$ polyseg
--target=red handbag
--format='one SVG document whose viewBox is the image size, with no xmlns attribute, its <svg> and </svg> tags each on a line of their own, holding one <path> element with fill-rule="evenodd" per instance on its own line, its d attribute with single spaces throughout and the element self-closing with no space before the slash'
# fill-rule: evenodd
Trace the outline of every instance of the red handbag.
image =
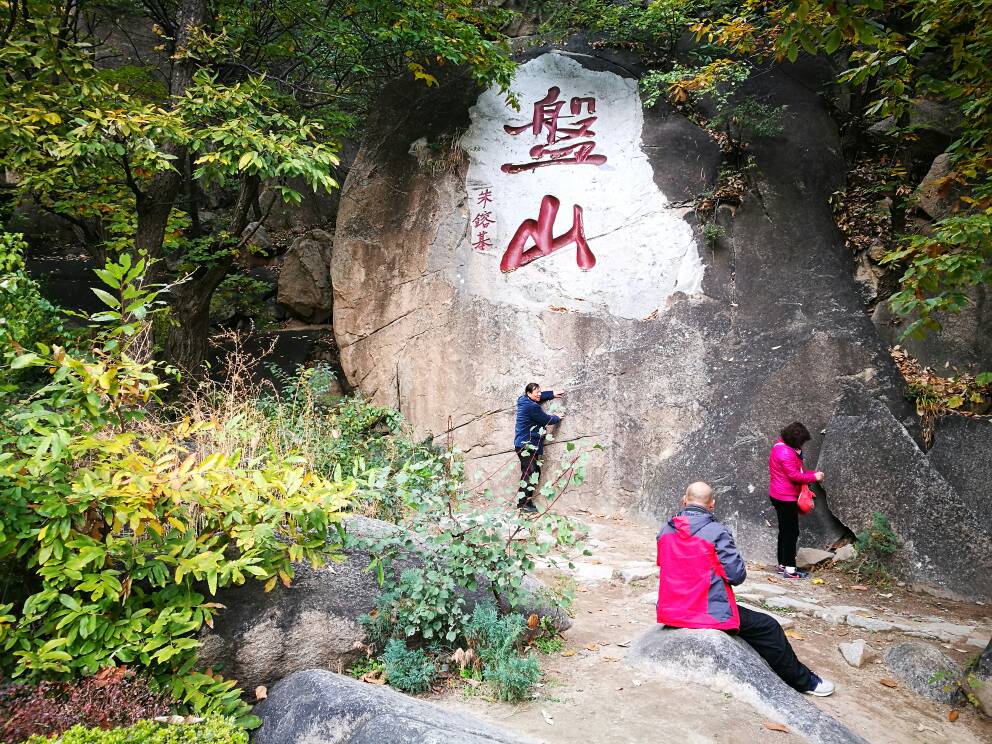
<svg viewBox="0 0 992 744">
<path fill-rule="evenodd" d="M 814 494 L 808 486 L 804 484 L 801 489 L 798 499 L 798 509 L 801 514 L 808 514 L 812 512 L 815 506 L 814 501 Z"/>
</svg>

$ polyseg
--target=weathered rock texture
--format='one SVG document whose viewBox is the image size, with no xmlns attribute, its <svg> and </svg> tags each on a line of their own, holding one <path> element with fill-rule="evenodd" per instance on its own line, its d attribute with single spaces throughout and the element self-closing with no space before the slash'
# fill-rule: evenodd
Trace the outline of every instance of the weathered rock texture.
<svg viewBox="0 0 992 744">
<path fill-rule="evenodd" d="M 975 662 L 974 667 L 970 669 L 966 677 L 966 690 L 972 702 L 987 716 L 992 718 L 992 642 L 990 642 L 983 652 Z"/>
<path fill-rule="evenodd" d="M 961 592 L 975 590 L 986 596 L 992 592 L 992 531 L 989 509 L 977 499 L 966 499 L 943 476 L 883 404 L 873 401 L 864 411 L 851 415 L 837 415 L 829 423 L 818 466 L 830 474 L 828 488 L 833 512 L 856 533 L 870 526 L 874 511 L 888 516 L 894 531 L 903 541 L 901 554 L 891 567 L 896 573 Z M 953 524 L 954 536 L 944 527 Z M 972 467 L 982 467 L 979 459 Z"/>
<path fill-rule="evenodd" d="M 816 744 L 864 744 L 865 740 L 819 709 L 800 693 L 787 686 L 745 642 L 718 630 L 691 630 L 656 627 L 640 637 L 631 648 L 627 658 L 630 665 L 671 680 L 701 684 L 720 692 L 729 693 L 753 706 L 763 714 L 775 721 L 787 724 Z"/>
<path fill-rule="evenodd" d="M 367 684 L 322 669 L 296 672 L 268 690 L 267 698 L 255 707 L 254 712 L 263 723 L 252 735 L 254 744 L 421 744 L 485 744 L 497 742 L 524 744 L 528 740 L 513 736 L 472 718 L 446 711 L 427 702 L 403 695 L 387 688 Z"/>
<path fill-rule="evenodd" d="M 773 70 L 748 84 L 749 91 L 771 104 L 789 106 L 782 137 L 753 142 L 752 191 L 735 211 L 725 210 L 727 235 L 713 248 L 698 248 L 705 270 L 701 292 L 658 295 L 657 311 L 635 319 L 604 303 L 591 308 L 582 294 L 549 279 L 545 294 L 519 292 L 520 276 L 576 263 L 573 245 L 504 276 L 495 257 L 472 251 L 479 231 L 470 222 L 481 183 L 467 183 L 473 152 L 418 160 L 417 152 L 444 150 L 468 125 L 478 94 L 462 80 L 433 91 L 401 86 L 386 95 L 345 184 L 332 255 L 335 330 L 347 379 L 379 403 L 400 407 L 420 435 L 448 436 L 466 453 L 468 474 L 508 468 L 504 483 L 513 483 L 513 403 L 528 380 L 570 390 L 568 414 L 547 454 L 551 462 L 562 458 L 562 442 L 603 443 L 607 449 L 591 459 L 584 495 L 599 508 L 626 507 L 658 520 L 675 510 L 687 482 L 705 478 L 719 491 L 718 514 L 732 529 L 749 560 L 773 560 L 776 532 L 765 525 L 774 518 L 767 496 L 767 451 L 783 425 L 802 420 L 815 435 L 806 452 L 808 467 L 815 467 L 824 429 L 836 414 L 863 415 L 881 406 L 899 431 L 915 427 L 915 416 L 905 403 L 901 381 L 864 310 L 827 199 L 844 184 L 838 132 L 820 98 L 799 80 Z M 720 157 L 716 144 L 680 114 L 661 104 L 645 111 L 641 143 L 668 210 L 714 185 Z M 856 512 L 853 527 L 864 519 L 865 502 L 837 503 L 829 473 L 826 493 L 804 525 L 803 545 L 823 548 L 845 533 L 830 511 Z M 988 592 L 988 584 L 957 576 L 958 560 L 920 546 L 928 579 L 953 582 L 960 591 Z M 573 58 L 588 68 L 616 74 L 619 86 L 634 68 L 599 58 L 587 47 Z M 600 273 L 598 263 L 584 278 L 617 288 L 655 267 L 625 268 L 622 276 Z M 590 225 L 599 203 L 613 204 L 605 186 L 587 192 L 582 203 Z M 592 165 L 544 168 L 561 180 L 591 179 Z M 572 76 L 546 81 L 561 86 L 561 100 L 586 94 Z M 590 246 L 605 257 L 624 247 L 590 232 Z M 565 233 L 572 221 L 571 205 L 563 200 L 554 234 Z M 927 513 L 906 513 L 913 530 L 934 527 Z M 526 100 L 523 116 L 507 108 L 504 123 L 519 124 L 535 101 Z M 536 218 L 539 204 L 514 219 Z M 882 475 L 907 466 L 881 464 Z M 609 161 L 601 167 L 623 169 L 624 161 Z M 910 460 L 926 464 L 925 454 L 916 451 Z M 499 234 L 515 231 L 513 219 Z"/>
<path fill-rule="evenodd" d="M 282 260 L 279 276 L 277 298 L 279 303 L 288 309 L 294 316 L 311 323 L 322 323 L 330 320 L 332 307 L 330 265 L 333 237 L 323 230 L 314 229 L 293 242 Z"/>
<path fill-rule="evenodd" d="M 896 677 L 912 691 L 941 703 L 950 704 L 959 703 L 962 697 L 960 686 L 962 670 L 959 664 L 931 645 L 917 642 L 906 642 L 891 647 L 885 652 L 884 659 L 885 663 Z"/>
<path fill-rule="evenodd" d="M 237 679 L 242 689 L 253 689 L 258 685 L 268 686 L 295 672 L 316 668 L 342 671 L 364 654 L 365 631 L 357 620 L 374 608 L 380 592 L 374 573 L 367 571 L 371 558 L 369 552 L 358 543 L 345 549 L 343 561 L 315 570 L 307 563 L 295 564 L 295 576 L 290 588 L 278 584 L 268 594 L 257 580 L 220 591 L 216 600 L 226 606 L 215 622 L 215 628 L 205 631 L 201 639 L 200 660 L 203 665 L 223 670 L 226 676 Z M 362 517 L 352 517 L 346 525 L 351 541 L 372 540 L 398 528 L 387 523 Z M 524 613 L 550 614 L 556 626 L 564 630 L 571 624 L 565 613 L 535 606 L 519 609 Z M 469 604 L 493 597 L 485 588 L 466 593 Z M 544 587 L 538 580 L 528 578 L 528 585 L 536 595 Z M 391 569 L 398 573 L 413 564 L 399 560 Z"/>
</svg>

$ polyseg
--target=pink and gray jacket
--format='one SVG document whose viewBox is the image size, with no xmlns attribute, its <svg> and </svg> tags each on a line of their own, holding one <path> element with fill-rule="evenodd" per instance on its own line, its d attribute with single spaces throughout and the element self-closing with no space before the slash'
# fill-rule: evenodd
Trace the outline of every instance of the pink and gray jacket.
<svg viewBox="0 0 992 744">
<path fill-rule="evenodd" d="M 674 516 L 664 525 L 657 539 L 657 562 L 660 568 L 657 621 L 668 626 L 690 628 L 738 629 L 740 624 L 736 601 L 731 587 L 741 584 L 746 579 L 746 567 L 728 529 L 703 507 L 690 505 Z"/>
<path fill-rule="evenodd" d="M 778 438 L 771 449 L 768 461 L 770 482 L 769 487 L 769 496 L 773 499 L 784 501 L 797 501 L 802 485 L 816 482 L 815 472 L 802 470 L 802 461 L 797 451 Z"/>
</svg>

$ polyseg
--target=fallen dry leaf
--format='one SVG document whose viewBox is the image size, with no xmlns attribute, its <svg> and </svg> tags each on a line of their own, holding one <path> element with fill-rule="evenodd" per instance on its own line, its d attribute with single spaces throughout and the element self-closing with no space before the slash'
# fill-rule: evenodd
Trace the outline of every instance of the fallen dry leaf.
<svg viewBox="0 0 992 744">
<path fill-rule="evenodd" d="M 801 632 L 789 629 L 785 631 L 785 635 L 790 638 L 797 640 L 806 640 L 806 638 Z"/>
<path fill-rule="evenodd" d="M 384 685 L 386 682 L 385 676 L 383 670 L 374 670 L 367 673 L 361 677 L 361 681 L 371 684 L 378 685 Z"/>
<path fill-rule="evenodd" d="M 883 678 L 878 681 L 883 685 L 890 688 L 897 688 L 900 684 L 895 680 L 887 678 Z"/>
<path fill-rule="evenodd" d="M 528 617 L 527 624 L 528 628 L 532 629 L 536 628 L 539 622 L 538 614 L 534 613 L 536 614 L 532 614 Z"/>
<path fill-rule="evenodd" d="M 562 652 L 561 651 L 561 656 L 566 657 L 570 657 L 575 655 L 575 650 L 573 649 L 569 649 Z"/>
<path fill-rule="evenodd" d="M 580 593 L 585 593 L 589 592 L 589 591 L 588 587 L 582 586 L 578 586 L 580 587 L 577 587 L 576 591 Z"/>
<path fill-rule="evenodd" d="M 594 643 L 588 643 L 590 644 L 585 644 L 584 648 L 585 648 L 590 651 L 597 651 L 599 647 Z"/>
<path fill-rule="evenodd" d="M 560 313 L 564 313 L 568 311 L 568 308 L 563 306 L 550 305 L 548 309 L 552 312 Z"/>
<path fill-rule="evenodd" d="M 766 721 L 763 725 L 767 730 L 776 731 L 789 734 L 790 732 L 789 728 L 785 725 L 780 723 L 770 721 Z"/>
<path fill-rule="evenodd" d="M 620 660 L 618 657 L 610 656 L 602 656 L 600 660 L 604 662 L 617 662 Z"/>
<path fill-rule="evenodd" d="M 959 715 L 959 710 L 951 710 L 948 714 L 948 719 L 950 722 L 954 722 L 958 719 Z"/>
<path fill-rule="evenodd" d="M 821 578 L 815 578 L 813 579 L 812 579 L 811 583 L 815 585 L 822 585 L 826 582 Z"/>
<path fill-rule="evenodd" d="M 862 585 L 850 585 L 849 589 L 857 591 L 867 591 L 869 587 Z"/>
<path fill-rule="evenodd" d="M 257 701 L 263 700 L 267 698 L 267 689 L 264 685 L 260 685 L 255 688 L 255 696 Z"/>
<path fill-rule="evenodd" d="M 545 722 L 549 725 L 553 725 L 554 721 L 553 717 L 547 713 L 544 709 L 541 709 L 541 714 Z"/>
</svg>

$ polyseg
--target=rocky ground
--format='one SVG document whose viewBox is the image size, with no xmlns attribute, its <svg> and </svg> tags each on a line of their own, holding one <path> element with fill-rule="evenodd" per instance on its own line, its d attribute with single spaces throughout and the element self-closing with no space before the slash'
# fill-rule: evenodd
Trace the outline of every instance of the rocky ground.
<svg viewBox="0 0 992 744">
<path fill-rule="evenodd" d="M 769 728 L 770 720 L 728 690 L 710 689 L 669 679 L 658 679 L 628 667 L 624 660 L 631 642 L 654 625 L 655 573 L 653 566 L 655 528 L 620 516 L 579 511 L 574 515 L 589 525 L 592 555 L 581 559 L 567 573 L 548 568 L 542 576 L 549 584 L 574 585 L 574 627 L 565 635 L 565 646 L 558 654 L 540 655 L 544 676 L 534 701 L 516 706 L 493 702 L 468 685 L 454 684 L 434 701 L 447 708 L 470 713 L 516 732 L 547 742 L 649 742 L 667 740 L 690 742 L 805 741 L 802 736 Z M 800 658 L 814 670 L 837 683 L 837 692 L 831 698 L 815 699 L 817 706 L 872 743 L 951 742 L 967 744 L 992 741 L 992 723 L 967 705 L 937 703 L 910 690 L 882 660 L 886 650 L 906 640 L 930 644 L 960 663 L 982 651 L 992 633 L 992 617 L 987 606 L 936 598 L 898 586 L 882 588 L 856 584 L 849 576 L 833 568 L 814 572 L 815 581 L 787 582 L 768 572 L 768 566 L 749 565 L 749 578 L 737 593 L 742 602 L 777 614 Z M 859 640 L 870 646 L 858 669 L 843 657 L 839 646 Z"/>
</svg>

